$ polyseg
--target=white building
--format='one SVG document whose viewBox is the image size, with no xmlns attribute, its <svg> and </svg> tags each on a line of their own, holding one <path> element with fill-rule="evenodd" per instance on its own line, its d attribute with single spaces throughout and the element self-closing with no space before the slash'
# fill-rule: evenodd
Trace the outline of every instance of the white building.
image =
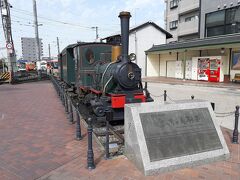
<svg viewBox="0 0 240 180">
<path fill-rule="evenodd" d="M 22 50 L 22 56 L 23 60 L 27 60 L 32 62 L 33 61 L 37 61 L 37 45 L 36 40 L 35 38 L 23 37 L 21 38 Z M 40 45 L 41 57 L 43 54 L 43 46 L 42 39 L 39 39 L 40 43 Z"/>
<path fill-rule="evenodd" d="M 136 62 L 142 70 L 142 76 L 144 77 L 146 72 L 145 70 L 146 64 L 145 57 L 146 59 L 145 52 L 145 51 L 152 47 L 155 44 L 165 44 L 167 39 L 172 37 L 172 35 L 157 25 L 153 22 L 147 22 L 133 28 L 130 28 L 129 41 L 129 53 L 135 53 L 137 57 Z M 108 43 L 119 44 L 121 43 L 121 38 L 120 34 L 116 34 L 105 38 Z"/>
</svg>

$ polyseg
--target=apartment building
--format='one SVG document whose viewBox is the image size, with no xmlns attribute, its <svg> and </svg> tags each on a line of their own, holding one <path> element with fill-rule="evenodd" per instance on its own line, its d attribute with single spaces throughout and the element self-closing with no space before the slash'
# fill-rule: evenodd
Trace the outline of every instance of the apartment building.
<svg viewBox="0 0 240 180">
<path fill-rule="evenodd" d="M 231 34 L 240 33 L 240 0 L 210 0 L 212 1 L 206 0 L 201 0 L 200 6 L 201 5 L 200 27 L 200 38 L 218 36 Z"/>
<path fill-rule="evenodd" d="M 165 19 L 166 31 L 173 35 L 173 38 L 167 40 L 168 44 L 170 42 L 182 41 L 192 39 L 199 38 L 199 25 L 200 5 L 200 0 L 165 0 L 166 6 L 165 15 Z"/>
<path fill-rule="evenodd" d="M 23 37 L 21 38 L 22 52 L 22 56 L 23 60 L 32 61 L 30 62 L 34 61 L 37 61 L 37 49 L 36 51 L 37 46 L 36 39 L 34 38 L 27 37 Z M 43 54 L 43 46 L 42 39 L 38 39 L 40 40 L 40 45 L 41 57 Z"/>
</svg>

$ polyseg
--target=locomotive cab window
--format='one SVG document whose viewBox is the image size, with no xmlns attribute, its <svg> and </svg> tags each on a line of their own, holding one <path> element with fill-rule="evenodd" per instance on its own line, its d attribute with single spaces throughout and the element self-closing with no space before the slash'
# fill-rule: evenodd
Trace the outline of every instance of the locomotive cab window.
<svg viewBox="0 0 240 180">
<path fill-rule="evenodd" d="M 92 50 L 91 49 L 87 49 L 85 55 L 86 58 L 89 64 L 93 64 L 95 60 L 94 59 L 94 54 Z"/>
</svg>

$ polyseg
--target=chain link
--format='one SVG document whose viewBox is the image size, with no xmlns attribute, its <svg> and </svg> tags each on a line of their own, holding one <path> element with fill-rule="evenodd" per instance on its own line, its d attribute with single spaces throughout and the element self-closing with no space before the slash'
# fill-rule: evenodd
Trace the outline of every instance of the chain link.
<svg viewBox="0 0 240 180">
<path fill-rule="evenodd" d="M 167 95 L 167 97 L 170 101 L 175 102 L 176 102 L 176 101 L 172 99 L 172 98 Z"/>
<path fill-rule="evenodd" d="M 159 95 L 155 95 L 151 93 L 150 94 L 154 97 L 163 97 L 164 95 L 165 94 Z"/>
<path fill-rule="evenodd" d="M 234 115 L 235 111 L 231 111 L 233 112 L 215 112 L 217 118 L 218 117 L 228 117 Z M 159 95 L 155 95 L 151 93 L 150 94 L 154 97 L 163 97 L 164 95 L 164 94 L 157 96 Z M 172 98 L 167 95 L 167 97 L 170 101 L 175 102 L 176 102 L 176 101 L 172 99 Z"/>
</svg>

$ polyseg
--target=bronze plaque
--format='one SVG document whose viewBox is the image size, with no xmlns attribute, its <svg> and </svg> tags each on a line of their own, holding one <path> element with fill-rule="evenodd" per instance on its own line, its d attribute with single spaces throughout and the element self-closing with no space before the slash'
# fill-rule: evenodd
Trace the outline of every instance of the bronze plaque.
<svg viewBox="0 0 240 180">
<path fill-rule="evenodd" d="M 199 108 L 197 109 L 192 109 L 178 110 L 158 112 L 148 113 L 140 113 L 140 116 L 149 154 L 150 160 L 152 162 L 170 158 L 199 153 L 214 150 L 223 148 L 220 141 L 216 130 L 209 112 L 207 108 Z"/>
</svg>

